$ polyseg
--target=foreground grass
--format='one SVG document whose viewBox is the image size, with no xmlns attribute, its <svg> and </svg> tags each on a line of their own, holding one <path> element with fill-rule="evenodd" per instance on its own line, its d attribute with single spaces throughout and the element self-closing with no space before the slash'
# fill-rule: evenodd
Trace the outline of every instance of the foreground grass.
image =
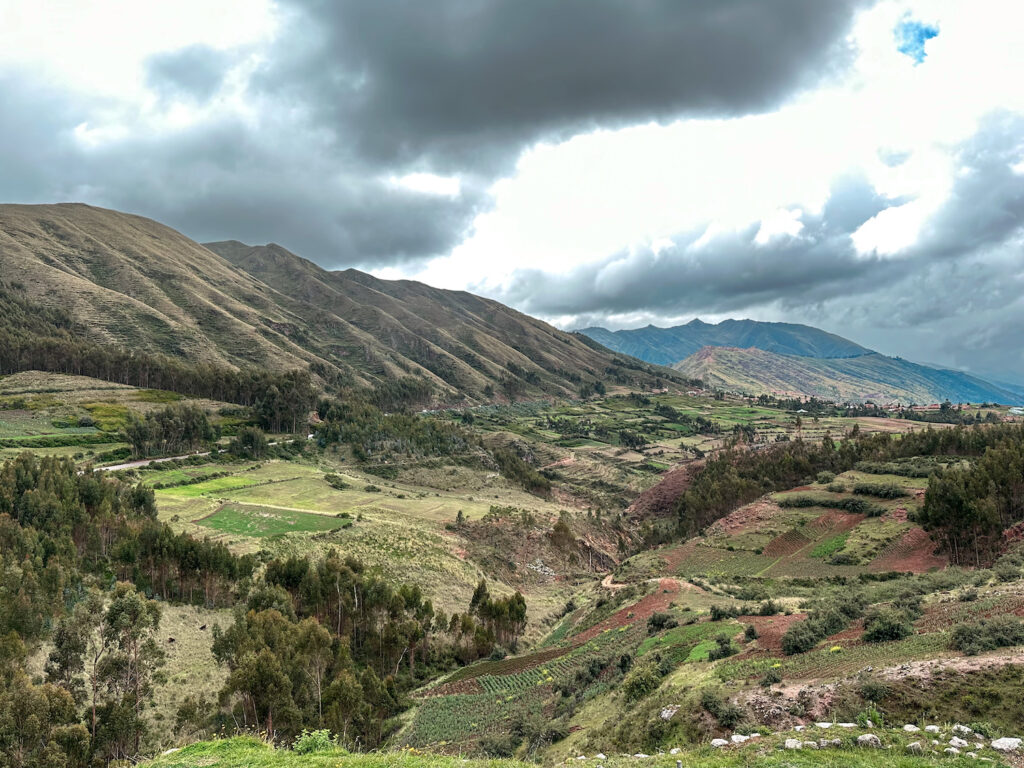
<svg viewBox="0 0 1024 768">
<path fill-rule="evenodd" d="M 341 750 L 301 755 L 286 749 L 274 749 L 263 742 L 248 736 L 195 744 L 143 764 L 144 768 L 199 768 L 204 765 L 224 768 L 382 768 L 525 768 L 536 764 L 511 760 L 464 759 L 430 754 L 399 752 L 351 755 Z M 675 756 L 663 755 L 650 758 L 613 757 L 600 761 L 590 759 L 580 765 L 632 766 L 650 768 L 674 768 L 678 759 L 688 768 L 841 768 L 916 768 L 941 764 L 945 766 L 978 765 L 971 758 L 931 758 L 910 756 L 891 750 L 879 750 L 767 751 L 754 747 L 742 749 L 718 750 L 704 746 Z"/>
</svg>

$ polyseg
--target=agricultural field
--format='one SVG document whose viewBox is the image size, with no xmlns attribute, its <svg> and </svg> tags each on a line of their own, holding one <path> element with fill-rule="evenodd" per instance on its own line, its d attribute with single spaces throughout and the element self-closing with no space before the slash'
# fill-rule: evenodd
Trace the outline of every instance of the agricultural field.
<svg viewBox="0 0 1024 768">
<path fill-rule="evenodd" d="M 120 458 L 127 447 L 120 434 L 132 414 L 139 415 L 183 399 L 180 394 L 116 384 L 86 377 L 36 372 L 23 372 L 0 378 L 0 459 L 28 450 L 43 454 L 70 457 L 82 462 L 89 461 L 102 463 Z M 227 404 L 206 400 L 192 400 L 212 414 L 214 422 L 222 426 L 234 424 L 236 419 L 217 414 Z"/>
</svg>

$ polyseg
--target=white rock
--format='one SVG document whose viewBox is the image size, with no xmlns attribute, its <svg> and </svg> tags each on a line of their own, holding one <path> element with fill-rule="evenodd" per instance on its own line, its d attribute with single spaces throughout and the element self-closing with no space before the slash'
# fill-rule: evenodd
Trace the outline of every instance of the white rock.
<svg viewBox="0 0 1024 768">
<path fill-rule="evenodd" d="M 716 738 L 711 741 L 711 745 L 714 747 L 724 747 L 729 745 L 728 740 Z"/>
<path fill-rule="evenodd" d="M 741 744 L 747 741 L 749 738 L 748 736 L 740 734 L 732 734 L 731 739 L 732 743 L 737 744 Z"/>
<path fill-rule="evenodd" d="M 872 748 L 881 748 L 882 746 L 880 739 L 875 734 L 863 734 L 857 738 L 857 745 L 861 747 Z"/>
<path fill-rule="evenodd" d="M 802 744 L 803 747 L 809 749 L 818 749 L 818 744 L 813 741 L 804 741 Z"/>
<path fill-rule="evenodd" d="M 856 728 L 858 724 L 854 723 L 846 723 L 842 722 L 837 724 L 839 727 L 846 728 Z"/>
<path fill-rule="evenodd" d="M 916 741 L 907 745 L 906 748 L 907 751 L 913 754 L 923 754 L 924 750 L 923 746 L 920 741 Z"/>
<path fill-rule="evenodd" d="M 835 739 L 820 739 L 818 743 L 819 748 L 840 747 L 842 744 L 842 740 L 837 738 Z"/>
<path fill-rule="evenodd" d="M 960 750 L 954 747 L 948 747 L 944 749 L 945 754 L 955 755 L 960 755 Z"/>
<path fill-rule="evenodd" d="M 663 708 L 661 711 L 660 714 L 661 719 L 668 721 L 672 719 L 680 708 L 678 705 L 674 705 Z"/>
<path fill-rule="evenodd" d="M 806 727 L 802 725 L 798 725 L 794 727 L 794 731 L 799 732 L 803 731 Z"/>
<path fill-rule="evenodd" d="M 802 748 L 802 742 L 799 740 L 791 738 L 785 740 L 784 745 L 785 749 L 792 750 L 798 750 Z"/>
<path fill-rule="evenodd" d="M 940 733 L 940 728 L 936 725 L 929 725 L 925 727 L 925 731 L 929 733 Z"/>
<path fill-rule="evenodd" d="M 984 748 L 984 744 L 981 742 L 975 742 L 974 747 L 979 750 Z"/>
<path fill-rule="evenodd" d="M 820 722 L 814 724 L 819 728 L 824 729 L 828 729 L 832 727 L 833 723 L 831 722 Z"/>
<path fill-rule="evenodd" d="M 958 737 L 954 736 L 948 742 L 950 746 L 958 748 L 964 748 L 969 746 L 968 742 Z"/>
<path fill-rule="evenodd" d="M 966 726 L 959 724 L 955 724 L 952 729 L 953 733 L 959 736 L 968 736 L 972 734 L 973 730 Z"/>
<path fill-rule="evenodd" d="M 580 761 L 584 761 L 587 759 L 586 756 L 582 755 L 578 755 L 576 759 Z"/>
<path fill-rule="evenodd" d="M 975 758 L 975 760 L 978 756 L 977 752 L 971 751 L 966 753 L 966 756 L 971 758 Z"/>
<path fill-rule="evenodd" d="M 633 757 L 639 759 L 646 759 L 650 757 L 649 755 L 642 753 L 637 753 L 633 755 Z"/>
<path fill-rule="evenodd" d="M 931 742 L 933 746 L 938 746 L 940 742 L 938 740 L 934 740 L 934 738 Z"/>
<path fill-rule="evenodd" d="M 992 741 L 990 746 L 997 751 L 1008 752 L 1015 751 L 1020 748 L 1022 741 L 1020 738 L 1003 737 Z"/>
<path fill-rule="evenodd" d="M 608 759 L 605 757 L 607 756 L 602 753 L 597 753 L 599 754 L 595 755 L 595 759 L 602 760 Z"/>
<path fill-rule="evenodd" d="M 921 730 L 918 726 L 911 724 L 907 724 L 903 726 L 903 731 L 910 733 L 915 733 Z"/>
<path fill-rule="evenodd" d="M 172 748 L 161 752 L 161 755 L 169 755 L 174 753 L 178 751 L 182 748 Z"/>
<path fill-rule="evenodd" d="M 678 748 L 671 748 L 669 754 L 672 755 L 676 755 L 680 753 L 682 749 Z"/>
<path fill-rule="evenodd" d="M 865 721 L 865 725 L 867 729 L 872 729 L 875 727 L 873 723 L 874 722 L 869 719 Z"/>
</svg>

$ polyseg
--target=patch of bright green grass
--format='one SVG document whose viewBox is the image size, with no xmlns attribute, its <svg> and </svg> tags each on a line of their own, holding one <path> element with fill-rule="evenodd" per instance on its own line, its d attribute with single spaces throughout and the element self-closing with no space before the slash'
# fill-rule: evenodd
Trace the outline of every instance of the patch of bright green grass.
<svg viewBox="0 0 1024 768">
<path fill-rule="evenodd" d="M 264 537 L 296 532 L 310 532 L 334 530 L 351 526 L 353 521 L 349 518 L 340 518 L 311 513 L 257 506 L 225 505 L 210 515 L 195 522 L 203 526 L 226 533 L 256 537 Z"/>
<path fill-rule="evenodd" d="M 848 533 L 842 533 L 828 539 L 820 543 L 810 552 L 810 556 L 816 558 L 828 558 L 840 550 L 846 545 L 848 537 Z"/>
</svg>

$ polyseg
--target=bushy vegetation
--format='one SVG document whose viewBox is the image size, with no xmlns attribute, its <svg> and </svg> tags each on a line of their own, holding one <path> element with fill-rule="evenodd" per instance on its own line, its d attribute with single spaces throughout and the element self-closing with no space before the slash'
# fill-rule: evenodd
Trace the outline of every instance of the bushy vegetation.
<svg viewBox="0 0 1024 768">
<path fill-rule="evenodd" d="M 973 655 L 1005 647 L 1024 645 L 1024 622 L 1015 617 L 1001 616 L 966 624 L 959 624 L 953 628 L 950 639 L 951 647 L 968 655 Z"/>
<path fill-rule="evenodd" d="M 908 495 L 904 489 L 893 483 L 856 483 L 853 488 L 853 493 L 859 495 L 867 495 L 885 499 L 897 499 Z"/>
<path fill-rule="evenodd" d="M 837 498 L 797 495 L 786 495 L 778 500 L 779 506 L 786 508 L 802 508 L 816 506 L 840 510 L 854 514 L 862 514 L 868 517 L 878 517 L 884 514 L 886 508 L 860 498 Z"/>
<path fill-rule="evenodd" d="M 827 602 L 816 607 L 809 613 L 806 620 L 791 625 L 781 639 L 782 652 L 788 656 L 809 651 L 825 638 L 841 631 L 849 625 L 850 621 L 864 614 L 865 598 L 861 595 L 851 595 L 846 599 Z"/>
</svg>

